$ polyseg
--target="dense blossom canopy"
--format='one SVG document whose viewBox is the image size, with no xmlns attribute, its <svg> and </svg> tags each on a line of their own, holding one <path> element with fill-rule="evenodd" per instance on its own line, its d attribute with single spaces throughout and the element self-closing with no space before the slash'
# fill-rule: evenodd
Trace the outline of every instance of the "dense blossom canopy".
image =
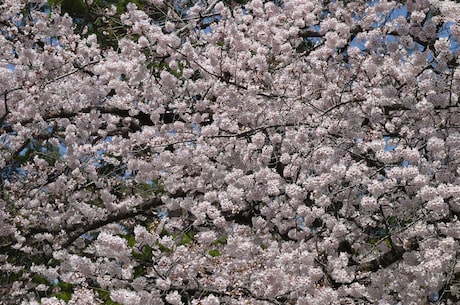
<svg viewBox="0 0 460 305">
<path fill-rule="evenodd" d="M 460 237 L 460 72 L 459 67 L 460 5 L 453 1 L 423 0 L 397 1 L 321 1 L 317 0 L 185 1 L 149 0 L 115 6 L 116 1 L 80 1 L 79 12 L 65 7 L 70 1 L 2 0 L 0 8 L 0 304 L 173 304 L 211 305 L 224 304 L 292 304 L 305 305 L 344 304 L 458 304 L 460 297 L 459 241 Z"/>
</svg>

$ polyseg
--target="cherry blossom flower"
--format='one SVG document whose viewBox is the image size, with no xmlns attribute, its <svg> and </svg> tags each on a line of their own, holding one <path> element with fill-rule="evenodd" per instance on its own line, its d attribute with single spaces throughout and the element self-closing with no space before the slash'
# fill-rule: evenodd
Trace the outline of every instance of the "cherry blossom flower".
<svg viewBox="0 0 460 305">
<path fill-rule="evenodd" d="M 460 83 L 457 49 L 460 35 L 457 24 L 459 5 L 454 1 L 405 1 L 401 2 L 337 1 L 329 3 L 302 0 L 229 2 L 217 0 L 184 2 L 144 1 L 116 6 L 97 0 L 85 2 L 86 18 L 78 18 L 65 7 L 46 1 L 4 1 L 0 6 L 0 231 L 0 304 L 141 304 L 392 304 L 457 303 L 458 241 L 460 150 L 458 94 Z"/>
</svg>

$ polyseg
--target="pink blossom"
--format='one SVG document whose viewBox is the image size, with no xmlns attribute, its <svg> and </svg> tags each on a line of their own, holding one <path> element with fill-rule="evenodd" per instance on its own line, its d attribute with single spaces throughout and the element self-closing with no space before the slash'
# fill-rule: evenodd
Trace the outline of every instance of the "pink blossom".
<svg viewBox="0 0 460 305">
<path fill-rule="evenodd" d="M 173 291 L 166 296 L 166 300 L 169 304 L 174 305 L 179 305 L 183 304 L 181 300 L 181 298 L 178 292 L 177 291 Z"/>
<path fill-rule="evenodd" d="M 111 291 L 110 296 L 111 299 L 118 303 L 125 305 L 139 305 L 141 301 L 141 297 L 134 292 L 135 291 L 131 291 L 124 289 L 118 289 L 120 290 L 115 290 Z"/>
<path fill-rule="evenodd" d="M 203 299 L 201 301 L 203 305 L 220 305 L 219 298 L 211 294 L 212 295 L 210 295 Z"/>
<path fill-rule="evenodd" d="M 0 5 L 0 229 L 2 239 L 0 261 L 0 304 L 65 304 L 93 304 L 112 302 L 120 304 L 253 304 L 272 303 L 301 304 L 396 304 L 453 303 L 459 269 L 456 265 L 460 204 L 459 66 L 456 45 L 460 37 L 456 1 L 334 1 L 286 0 L 282 2 L 251 0 L 244 4 L 233 1 L 204 1 L 184 2 L 146 1 L 144 5 L 127 4 L 123 9 L 102 2 L 86 1 L 91 8 L 85 21 L 65 13 L 67 7 L 47 6 L 41 1 L 3 1 Z"/>
<path fill-rule="evenodd" d="M 361 200 L 361 207 L 362 207 L 364 211 L 373 211 L 377 209 L 378 209 L 379 205 L 377 201 L 374 197 L 363 197 Z"/>
<path fill-rule="evenodd" d="M 127 248 L 126 240 L 122 239 L 121 237 L 115 236 L 105 232 L 103 232 L 98 235 L 96 246 L 96 251 L 98 255 L 110 257 L 118 259 L 122 261 L 126 261 L 129 259 L 130 253 L 128 246 Z"/>
</svg>

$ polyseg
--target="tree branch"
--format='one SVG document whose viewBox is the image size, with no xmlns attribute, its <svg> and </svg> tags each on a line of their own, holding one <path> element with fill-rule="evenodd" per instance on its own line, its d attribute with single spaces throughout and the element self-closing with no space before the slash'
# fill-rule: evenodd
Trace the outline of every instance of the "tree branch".
<svg viewBox="0 0 460 305">
<path fill-rule="evenodd" d="M 97 220 L 88 224 L 82 226 L 82 224 L 76 224 L 63 229 L 67 232 L 68 230 L 68 237 L 65 242 L 60 245 L 64 248 L 66 248 L 69 246 L 77 239 L 83 234 L 88 232 L 99 228 L 111 223 L 134 217 L 134 216 L 139 215 L 150 209 L 158 207 L 164 203 L 159 198 L 155 197 L 146 201 L 138 207 L 132 210 L 111 215 L 104 219 Z"/>
</svg>

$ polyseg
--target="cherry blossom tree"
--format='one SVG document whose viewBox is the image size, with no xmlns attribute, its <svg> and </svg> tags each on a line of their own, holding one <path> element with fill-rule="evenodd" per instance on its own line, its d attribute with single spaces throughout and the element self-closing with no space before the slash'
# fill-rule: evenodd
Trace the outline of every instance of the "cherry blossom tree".
<svg viewBox="0 0 460 305">
<path fill-rule="evenodd" d="M 399 1 L 328 1 L 306 0 L 264 1 L 140 1 L 117 7 L 117 1 L 79 1 L 89 19 L 82 19 L 61 1 L 3 0 L 0 5 L 0 72 L 0 303 L 5 304 L 191 304 L 195 305 L 234 304 L 457 304 L 460 300 L 460 265 L 457 261 L 460 235 L 460 150 L 459 71 L 460 5 L 453 1 L 423 0 Z"/>
</svg>

